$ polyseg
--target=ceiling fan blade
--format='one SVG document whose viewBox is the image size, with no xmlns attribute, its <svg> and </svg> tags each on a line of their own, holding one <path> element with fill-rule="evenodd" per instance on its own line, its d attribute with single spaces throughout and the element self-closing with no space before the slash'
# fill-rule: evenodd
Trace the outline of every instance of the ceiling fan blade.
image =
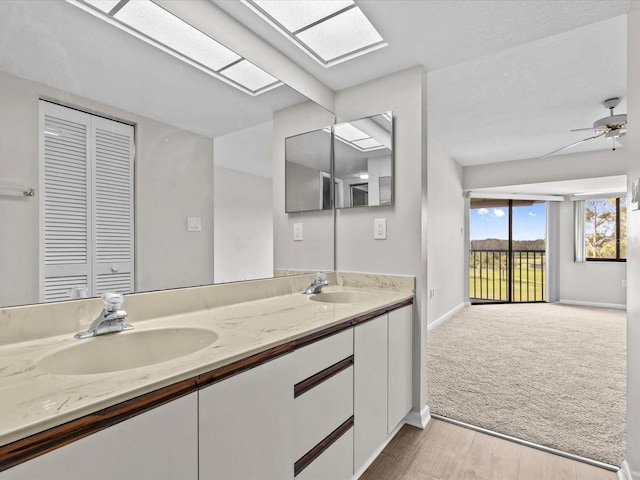
<svg viewBox="0 0 640 480">
<path fill-rule="evenodd" d="M 584 139 L 565 146 L 553 151 L 546 154 L 537 158 L 541 159 L 549 156 L 559 152 L 576 146 L 580 144 L 589 140 L 598 138 L 603 136 L 607 132 L 603 132 L 599 134 L 591 137 L 589 137 Z"/>
<path fill-rule="evenodd" d="M 586 128 L 574 129 L 570 130 L 570 132 L 583 131 L 588 131 L 590 130 L 595 131 L 600 130 L 600 129 L 592 127 L 590 127 Z"/>
</svg>

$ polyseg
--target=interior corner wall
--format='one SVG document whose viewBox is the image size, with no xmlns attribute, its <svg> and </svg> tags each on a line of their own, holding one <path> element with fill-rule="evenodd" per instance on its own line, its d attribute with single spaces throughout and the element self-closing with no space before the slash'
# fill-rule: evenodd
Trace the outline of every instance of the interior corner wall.
<svg viewBox="0 0 640 480">
<path fill-rule="evenodd" d="M 214 165 L 214 259 L 214 283 L 222 283 L 273 277 L 273 232 L 272 179 L 237 171 Z"/>
<path fill-rule="evenodd" d="M 573 201 L 558 202 L 558 239 L 559 249 L 557 261 L 558 271 L 558 294 L 560 302 L 619 308 L 624 308 L 626 304 L 626 289 L 622 285 L 622 281 L 626 279 L 627 266 L 625 262 L 596 262 L 574 263 Z"/>
<path fill-rule="evenodd" d="M 638 406 L 640 402 L 640 210 L 629 210 L 627 217 L 627 452 L 626 461 L 634 480 L 640 480 L 640 410 Z M 640 126 L 640 1 L 633 0 L 628 14 L 627 65 L 627 112 L 630 125 Z M 640 178 L 640 128 L 630 128 L 627 137 L 626 149 L 628 158 L 627 173 L 629 192 L 632 180 Z"/>
<path fill-rule="evenodd" d="M 433 141 L 428 142 L 428 184 L 427 191 L 428 219 L 427 256 L 428 260 L 427 289 L 434 294 L 428 296 L 428 324 L 435 322 L 465 302 L 465 294 L 464 283 L 466 278 L 464 257 L 465 247 L 465 201 L 462 189 L 462 167 L 453 159 L 449 157 L 439 144 Z"/>
<path fill-rule="evenodd" d="M 416 339 L 414 357 L 414 410 L 420 411 L 426 404 L 426 306 L 423 299 L 426 280 L 423 267 L 426 263 L 422 250 L 423 236 L 423 194 L 426 190 L 425 178 L 427 162 L 426 139 L 426 74 L 421 67 L 416 67 L 337 92 L 335 98 L 337 122 L 344 122 L 392 110 L 394 122 L 394 151 L 393 206 L 347 208 L 336 210 L 336 269 L 346 271 L 389 273 L 416 276 L 416 296 L 414 334 Z M 385 218 L 387 223 L 387 240 L 374 240 L 374 219 Z"/>
<path fill-rule="evenodd" d="M 292 213 L 285 213 L 285 138 L 307 132 L 330 126 L 334 123 L 334 114 L 309 101 L 275 112 L 273 119 L 273 184 L 274 270 L 303 270 L 307 271 L 334 270 L 334 224 L 332 211 L 319 211 Z M 303 241 L 293 241 L 293 223 L 301 223 L 303 227 Z"/>
<path fill-rule="evenodd" d="M 272 277 L 274 273 L 273 264 L 273 187 L 271 178 L 273 146 L 273 121 L 268 121 L 226 135 L 215 137 L 213 142 L 214 214 L 214 283 L 222 283 Z"/>
</svg>

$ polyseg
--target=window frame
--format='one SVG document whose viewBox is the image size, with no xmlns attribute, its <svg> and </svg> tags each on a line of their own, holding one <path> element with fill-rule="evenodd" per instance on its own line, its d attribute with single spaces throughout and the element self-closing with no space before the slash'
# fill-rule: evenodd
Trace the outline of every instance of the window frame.
<svg viewBox="0 0 640 480">
<path fill-rule="evenodd" d="M 620 217 L 620 206 L 621 200 L 626 197 L 616 196 L 618 197 L 603 197 L 595 198 L 585 201 L 604 201 L 614 199 L 616 200 L 615 207 L 615 247 L 616 257 L 607 258 L 599 257 L 588 257 L 586 254 L 587 251 L 586 246 L 586 242 L 587 236 L 585 232 L 585 239 L 584 237 L 585 247 L 585 262 L 627 262 L 627 258 L 621 258 L 620 255 L 621 232 Z M 586 215 L 585 214 L 584 223 L 586 227 Z"/>
</svg>

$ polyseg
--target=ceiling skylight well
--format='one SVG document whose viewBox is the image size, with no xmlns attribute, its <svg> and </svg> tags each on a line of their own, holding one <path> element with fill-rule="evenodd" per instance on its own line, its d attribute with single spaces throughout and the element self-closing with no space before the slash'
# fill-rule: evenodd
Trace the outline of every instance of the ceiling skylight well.
<svg viewBox="0 0 640 480">
<path fill-rule="evenodd" d="M 322 65 L 328 67 L 383 47 L 387 45 L 382 37 L 353 0 L 242 0 L 250 7 Z"/>
<path fill-rule="evenodd" d="M 386 148 L 383 144 L 352 125 L 348 123 L 334 125 L 334 134 L 335 138 L 353 148 L 362 152 L 366 152 Z"/>
<path fill-rule="evenodd" d="M 90 11 L 153 45 L 211 75 L 251 95 L 257 95 L 282 84 L 279 80 L 254 65 L 205 34 L 149 0 L 66 0 L 70 3 Z"/>
</svg>

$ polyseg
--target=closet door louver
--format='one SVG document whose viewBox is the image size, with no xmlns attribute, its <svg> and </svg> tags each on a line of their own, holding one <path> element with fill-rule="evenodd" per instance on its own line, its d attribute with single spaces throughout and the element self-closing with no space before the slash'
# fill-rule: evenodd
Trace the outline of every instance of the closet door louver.
<svg viewBox="0 0 640 480">
<path fill-rule="evenodd" d="M 92 118 L 92 126 L 94 145 L 94 215 L 95 263 L 94 268 L 97 296 L 106 291 L 125 293 L 133 292 L 133 127 L 101 118 Z"/>
<path fill-rule="evenodd" d="M 43 267 L 41 278 L 41 301 L 65 300 L 99 295 L 106 291 L 125 293 L 132 292 L 134 287 L 133 190 L 133 127 L 47 102 L 41 100 L 41 208 L 43 225 L 41 237 L 41 263 Z"/>
<path fill-rule="evenodd" d="M 91 292 L 91 233 L 89 227 L 90 216 L 89 189 L 91 175 L 89 156 L 89 119 L 87 115 L 43 102 L 43 115 L 41 115 L 41 194 L 40 198 L 42 215 L 41 234 L 41 262 L 43 269 L 40 288 L 42 301 L 64 300 L 80 295 L 84 288 Z"/>
</svg>

